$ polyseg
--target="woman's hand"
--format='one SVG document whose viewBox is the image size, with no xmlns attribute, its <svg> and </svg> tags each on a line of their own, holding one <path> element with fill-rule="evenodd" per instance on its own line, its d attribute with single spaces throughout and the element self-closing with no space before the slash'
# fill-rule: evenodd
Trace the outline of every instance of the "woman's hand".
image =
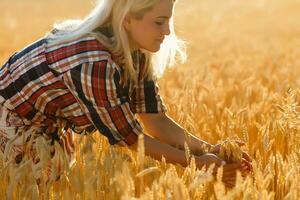
<svg viewBox="0 0 300 200">
<path fill-rule="evenodd" d="M 251 166 L 248 161 L 247 162 L 244 158 L 242 162 L 230 163 L 226 163 L 225 161 L 214 154 L 210 153 L 207 153 L 201 156 L 195 156 L 195 160 L 197 168 L 201 168 L 204 166 L 208 167 L 209 166 L 213 164 L 215 164 L 215 166 L 213 170 L 213 175 L 216 176 L 217 172 L 220 167 L 223 167 L 223 175 L 222 180 L 227 187 L 233 187 L 235 183 L 236 179 L 237 171 L 240 171 L 243 177 L 245 177 L 251 170 Z"/>
<path fill-rule="evenodd" d="M 207 153 L 201 156 L 198 156 L 196 160 L 196 165 L 200 166 L 200 167 L 204 166 L 208 167 L 213 164 L 215 164 L 215 167 L 220 167 L 225 165 L 227 163 L 222 159 L 220 158 L 216 155 L 211 153 Z"/>
<path fill-rule="evenodd" d="M 226 163 L 225 161 L 214 154 L 210 153 L 206 153 L 206 154 L 199 156 L 195 156 L 195 159 L 196 165 L 198 168 L 202 168 L 204 166 L 208 167 L 213 164 L 215 164 L 215 168 L 217 168 L 225 165 Z"/>
<path fill-rule="evenodd" d="M 247 166 L 242 162 L 236 162 L 238 163 L 233 163 L 227 164 L 223 166 L 223 175 L 222 180 L 226 187 L 227 187 L 231 188 L 235 186 L 237 175 L 237 171 L 240 171 L 242 176 L 242 177 L 246 177 L 250 172 L 250 171 Z"/>
<path fill-rule="evenodd" d="M 217 145 L 213 145 L 211 150 L 210 153 L 217 154 L 221 153 L 220 152 L 221 146 L 221 144 L 215 144 Z M 246 160 L 248 163 L 252 162 L 252 159 L 247 152 L 243 151 L 242 158 Z M 237 143 L 240 147 L 245 145 L 245 143 L 241 141 L 237 141 L 236 139 L 235 143 L 236 141 L 236 145 Z"/>
</svg>

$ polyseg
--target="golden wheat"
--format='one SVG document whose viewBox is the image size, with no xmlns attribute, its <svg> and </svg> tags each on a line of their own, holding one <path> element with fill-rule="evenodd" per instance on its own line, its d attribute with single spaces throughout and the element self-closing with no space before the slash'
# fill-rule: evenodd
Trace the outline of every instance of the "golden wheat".
<svg viewBox="0 0 300 200">
<path fill-rule="evenodd" d="M 235 162 L 241 162 L 242 160 L 242 158 L 243 152 L 241 148 L 235 141 L 231 140 L 226 140 L 220 143 L 220 151 L 218 154 L 219 157 L 224 159 L 226 161 L 230 163 Z"/>
</svg>

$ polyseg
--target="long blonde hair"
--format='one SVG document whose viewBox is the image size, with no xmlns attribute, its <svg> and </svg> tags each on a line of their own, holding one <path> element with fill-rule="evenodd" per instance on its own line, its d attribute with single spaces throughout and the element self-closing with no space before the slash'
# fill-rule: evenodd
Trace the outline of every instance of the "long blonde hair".
<svg viewBox="0 0 300 200">
<path fill-rule="evenodd" d="M 88 34 L 92 35 L 96 38 L 114 54 L 118 59 L 118 63 L 124 63 L 124 75 L 123 80 L 125 85 L 129 81 L 135 84 L 137 83 L 137 73 L 135 65 L 139 63 L 139 58 L 133 58 L 133 51 L 130 47 L 128 36 L 123 25 L 123 21 L 127 13 L 129 13 L 138 18 L 142 18 L 146 12 L 151 10 L 160 0 L 99 0 L 95 8 L 82 20 L 68 20 L 54 26 L 54 30 L 58 30 L 55 32 L 47 34 L 48 43 L 53 44 L 75 39 Z M 144 50 L 143 49 L 145 67 L 143 77 L 149 80 L 153 79 L 153 75 L 157 77 L 162 75 L 166 67 L 176 64 L 178 54 L 182 62 L 184 62 L 186 58 L 185 47 L 184 42 L 178 39 L 174 30 L 173 16 L 170 20 L 170 34 L 165 39 L 159 51 L 154 53 Z"/>
</svg>

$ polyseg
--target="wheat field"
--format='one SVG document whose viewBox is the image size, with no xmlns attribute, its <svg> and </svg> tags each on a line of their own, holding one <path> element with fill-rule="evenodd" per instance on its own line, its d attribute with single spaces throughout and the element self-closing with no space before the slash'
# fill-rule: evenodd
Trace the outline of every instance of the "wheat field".
<svg viewBox="0 0 300 200">
<path fill-rule="evenodd" d="M 0 199 L 141 199 L 146 200 L 175 199 L 180 200 L 199 199 L 277 199 L 295 200 L 300 198 L 300 52 L 300 0 L 254 0 L 250 1 L 236 0 L 219 1 L 215 0 L 180 0 L 176 8 L 175 19 L 176 33 L 187 42 L 188 61 L 169 68 L 159 80 L 160 91 L 168 109 L 168 115 L 193 134 L 213 144 L 228 138 L 238 138 L 246 142 L 245 148 L 253 159 L 253 174 L 244 179 L 238 176 L 235 187 L 227 189 L 221 181 L 220 174 L 216 179 L 212 177 L 210 171 L 196 169 L 193 159 L 187 168 L 152 159 L 144 156 L 142 146 L 137 153 L 121 147 L 110 147 L 104 137 L 97 134 L 86 136 L 77 136 L 77 164 L 63 174 L 58 182 L 39 188 L 25 166 L 15 169 L 4 165 L 0 155 Z M 0 41 L 0 63 L 4 63 L 11 54 L 42 36 L 51 29 L 53 23 L 69 18 L 81 18 L 93 7 L 93 1 L 75 0 L 1 0 Z"/>
</svg>

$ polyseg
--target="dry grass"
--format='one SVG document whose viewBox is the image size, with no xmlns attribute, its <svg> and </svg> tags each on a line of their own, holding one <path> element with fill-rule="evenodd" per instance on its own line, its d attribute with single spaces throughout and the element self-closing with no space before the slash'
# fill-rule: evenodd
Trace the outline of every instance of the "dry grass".
<svg viewBox="0 0 300 200">
<path fill-rule="evenodd" d="M 161 92 L 171 116 L 189 131 L 213 144 L 229 137 L 237 137 L 245 141 L 247 150 L 253 158 L 253 176 L 246 179 L 238 178 L 236 187 L 226 191 L 219 176 L 215 182 L 209 172 L 195 169 L 195 165 L 192 160 L 190 167 L 185 168 L 156 161 L 142 155 L 142 149 L 138 154 L 122 148 L 110 148 L 103 137 L 95 134 L 91 137 L 78 138 L 77 163 L 74 168 L 64 174 L 60 181 L 48 188 L 41 188 L 48 191 L 50 199 L 222 199 L 298 199 L 300 195 L 300 110 L 299 106 L 300 98 L 300 61 L 300 0 L 275 0 L 271 2 L 265 0 L 243 1 L 232 0 L 226 1 L 207 0 L 203 1 L 193 0 L 183 0 L 178 4 L 176 16 L 178 33 L 189 42 L 189 61 L 181 66 L 169 69 L 159 81 Z M 50 25 L 55 21 L 66 17 L 83 16 L 91 6 L 87 1 L 32 0 L 28 1 L 17 0 L 13 3 L 7 0 L 2 0 L 0 4 L 1 8 L 0 35 L 0 59 L 2 64 L 11 53 L 37 38 L 50 29 Z M 14 173 L 14 179 L 10 180 L 7 172 L 10 171 L 1 164 L 0 197 L 7 195 L 15 199 L 38 198 L 38 189 L 24 168 Z M 21 183 L 15 183 L 19 179 Z"/>
</svg>

